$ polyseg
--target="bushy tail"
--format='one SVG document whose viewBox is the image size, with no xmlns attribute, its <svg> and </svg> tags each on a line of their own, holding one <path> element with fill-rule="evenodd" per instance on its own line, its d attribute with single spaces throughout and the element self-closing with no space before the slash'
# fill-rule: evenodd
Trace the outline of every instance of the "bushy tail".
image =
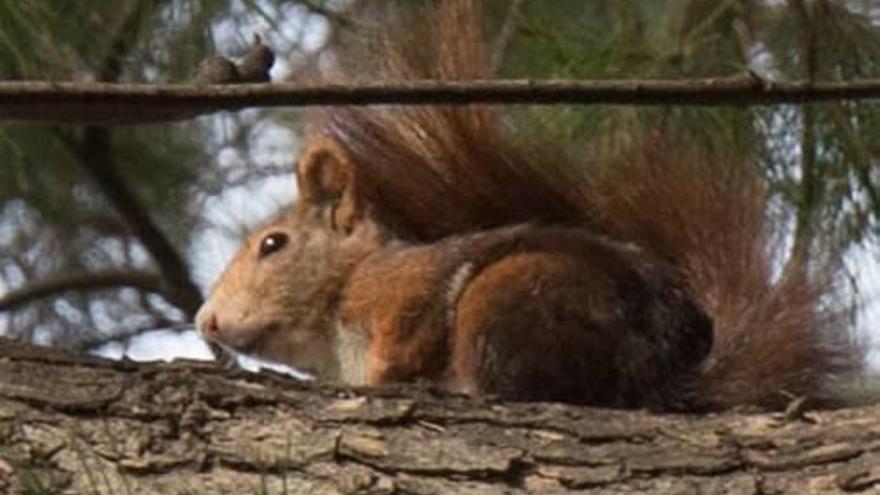
<svg viewBox="0 0 880 495">
<path fill-rule="evenodd" d="M 784 242 L 779 238 L 780 222 L 774 220 L 766 192 L 755 170 L 741 165 L 718 163 L 661 146 L 632 153 L 607 165 L 596 175 L 593 202 L 594 213 L 607 234 L 636 244 L 677 266 L 687 286 L 714 322 L 714 346 L 702 369 L 703 382 L 695 389 L 697 403 L 707 408 L 724 408 L 744 404 L 777 406 L 801 395 L 828 400 L 823 391 L 828 379 L 859 367 L 862 358 L 848 336 L 847 325 L 834 305 L 834 268 L 786 262 Z"/>
</svg>

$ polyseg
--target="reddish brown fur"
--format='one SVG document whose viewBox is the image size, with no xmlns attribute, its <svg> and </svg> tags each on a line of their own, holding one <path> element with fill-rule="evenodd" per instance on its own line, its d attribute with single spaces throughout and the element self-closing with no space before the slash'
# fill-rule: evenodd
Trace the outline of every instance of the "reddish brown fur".
<svg viewBox="0 0 880 495">
<path fill-rule="evenodd" d="M 767 202 L 760 182 L 747 167 L 716 164 L 669 149 L 639 149 L 618 160 L 598 159 L 609 166 L 589 177 L 575 177 L 574 167 L 547 148 L 533 150 L 506 137 L 495 109 L 486 106 L 434 107 L 333 108 L 323 111 L 313 125 L 314 141 L 297 168 L 301 196 L 295 208 L 253 236 L 224 274 L 199 316 L 199 326 L 208 338 L 273 359 L 308 365 L 321 375 L 357 384 L 428 380 L 456 390 L 497 393 L 516 399 L 551 399 L 622 407 L 717 408 L 746 403 L 772 405 L 786 400 L 782 393 L 816 395 L 827 376 L 858 366 L 858 355 L 841 340 L 842 328 L 832 327 L 821 305 L 828 288 L 808 269 L 789 270 L 779 281 L 773 278 Z M 477 2 L 450 0 L 423 16 L 432 22 L 402 22 L 406 29 L 391 30 L 376 61 L 385 79 L 467 79 L 487 76 Z M 279 231 L 291 239 L 281 251 L 263 256 L 255 245 Z M 236 334 L 254 335 L 238 347 Z"/>
<path fill-rule="evenodd" d="M 448 264 L 446 253 L 441 250 L 426 247 L 411 249 L 391 249 L 381 252 L 359 267 L 352 276 L 344 296 L 343 314 L 346 320 L 365 321 L 371 330 L 371 359 L 368 375 L 369 383 L 385 383 L 414 381 L 418 379 L 435 380 L 442 377 L 446 362 L 445 344 L 447 337 L 443 320 L 445 313 L 439 292 L 444 279 L 444 264 Z"/>
<path fill-rule="evenodd" d="M 575 228 L 524 225 L 453 237 L 424 246 L 389 246 L 365 260 L 354 272 L 345 293 L 341 319 L 370 329 L 368 384 L 430 380 L 454 390 L 498 393 L 511 398 L 555 400 L 632 407 L 680 408 L 692 402 L 686 391 L 694 385 L 693 367 L 706 356 L 711 338 L 710 323 L 685 296 L 671 276 L 670 268 L 637 250 Z M 620 366 L 633 370 L 621 374 Z"/>
<path fill-rule="evenodd" d="M 633 241 L 677 266 L 695 298 L 712 317 L 715 325 L 715 345 L 710 359 L 703 365 L 706 403 L 727 406 L 745 403 L 781 403 L 793 394 L 821 395 L 822 385 L 828 378 L 852 372 L 861 365 L 861 351 L 848 339 L 845 322 L 828 306 L 834 294 L 832 266 L 798 266 L 789 262 L 782 274 L 774 277 L 772 263 L 784 264 L 783 246 L 772 230 L 779 227 L 769 211 L 766 193 L 753 170 L 734 163 L 708 163 L 701 157 L 662 147 L 623 155 L 610 163 L 596 181 L 592 200 L 604 231 L 617 238 Z"/>
<path fill-rule="evenodd" d="M 360 194 L 376 209 L 377 218 L 400 237 L 422 241 L 432 241 L 450 235 L 527 221 L 554 222 L 558 221 L 583 222 L 583 206 L 571 165 L 562 154 L 546 148 L 530 149 L 506 138 L 502 131 L 497 109 L 484 105 L 438 106 L 329 108 L 314 115 L 316 132 L 332 136 L 345 145 L 357 167 L 356 180 Z M 441 79 L 463 80 L 488 77 L 488 60 L 482 40 L 481 20 L 475 2 L 450 1 L 418 16 L 431 22 L 401 21 L 405 28 L 391 29 L 391 34 L 379 43 L 371 73 L 379 73 L 384 80 Z M 363 78 L 359 72 L 338 75 L 343 81 Z"/>
</svg>

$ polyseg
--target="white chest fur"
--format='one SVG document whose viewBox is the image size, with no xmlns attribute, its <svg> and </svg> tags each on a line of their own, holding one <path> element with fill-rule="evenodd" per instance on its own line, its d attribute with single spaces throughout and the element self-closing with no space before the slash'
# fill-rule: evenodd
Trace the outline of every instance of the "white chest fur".
<svg viewBox="0 0 880 495">
<path fill-rule="evenodd" d="M 360 386 L 367 385 L 368 354 L 369 348 L 369 339 L 363 328 L 357 323 L 349 324 L 338 322 L 337 326 L 335 351 L 337 360 L 339 364 L 339 378 L 341 382 L 349 385 Z"/>
</svg>

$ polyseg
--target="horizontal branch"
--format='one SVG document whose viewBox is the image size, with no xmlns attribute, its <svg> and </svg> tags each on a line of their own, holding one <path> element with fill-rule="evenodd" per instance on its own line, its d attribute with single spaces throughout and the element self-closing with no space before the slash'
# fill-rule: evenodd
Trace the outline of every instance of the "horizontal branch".
<svg viewBox="0 0 880 495">
<path fill-rule="evenodd" d="M 133 270 L 108 270 L 110 271 L 64 274 L 31 283 L 0 296 L 0 311 L 8 311 L 38 299 L 51 297 L 64 292 L 73 291 L 89 291 L 127 287 L 134 288 L 157 294 L 162 294 L 164 288 L 163 281 L 159 275 L 149 272 Z"/>
<path fill-rule="evenodd" d="M 406 493 L 415 494 L 460 493 L 503 494 L 538 493 L 728 493 L 732 494 L 877 493 L 880 481 L 880 405 L 836 411 L 804 411 L 799 415 L 748 414 L 732 412 L 710 415 L 653 415 L 640 411 L 616 411 L 548 403 L 506 403 L 491 399 L 444 395 L 427 389 L 400 387 L 370 390 L 326 387 L 267 372 L 256 374 L 221 369 L 206 362 L 140 363 L 79 357 L 50 348 L 30 346 L 0 339 L 0 429 L 4 448 L 0 452 L 0 493 L 24 493 L 27 486 L 41 486 L 40 493 L 170 493 L 169 487 L 185 487 L 186 493 Z"/>
<path fill-rule="evenodd" d="M 773 82 L 749 74 L 735 77 L 680 80 L 527 80 L 417 81 L 360 85 L 356 86 L 332 84 L 305 86 L 293 84 L 179 85 L 161 85 L 24 81 L 0 82 L 0 121 L 121 125 L 185 120 L 200 115 L 223 110 L 237 110 L 248 107 L 288 107 L 321 105 L 430 104 L 550 104 L 703 105 L 765 105 L 813 102 L 846 99 L 880 99 L 880 79 L 845 82 L 811 82 L 807 81 Z"/>
</svg>

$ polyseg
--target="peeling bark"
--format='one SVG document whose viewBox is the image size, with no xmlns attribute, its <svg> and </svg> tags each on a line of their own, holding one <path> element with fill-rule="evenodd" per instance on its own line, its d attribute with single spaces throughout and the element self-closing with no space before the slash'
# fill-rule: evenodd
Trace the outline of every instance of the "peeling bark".
<svg viewBox="0 0 880 495">
<path fill-rule="evenodd" d="M 658 415 L 551 404 L 520 404 L 444 395 L 420 388 L 369 390 L 335 388 L 300 382 L 268 372 L 256 374 L 220 369 L 209 363 L 187 362 L 139 364 L 73 356 L 59 351 L 0 341 L 0 493 L 182 494 L 187 493 L 554 493 L 565 492 L 614 493 L 877 493 L 880 489 L 880 406 L 825 412 L 807 412 L 802 420 L 787 420 L 773 414 Z"/>
</svg>

